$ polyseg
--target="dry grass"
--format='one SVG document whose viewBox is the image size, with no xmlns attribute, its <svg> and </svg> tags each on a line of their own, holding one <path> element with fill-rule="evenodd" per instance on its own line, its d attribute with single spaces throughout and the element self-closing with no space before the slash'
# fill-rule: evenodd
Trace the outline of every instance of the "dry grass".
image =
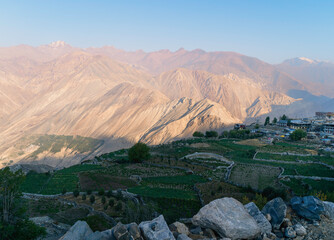
<svg viewBox="0 0 334 240">
<path fill-rule="evenodd" d="M 258 139 L 246 139 L 248 140 L 244 140 L 237 142 L 236 143 L 236 144 L 243 145 L 251 146 L 260 147 L 262 147 L 268 145 L 262 142 Z"/>
</svg>

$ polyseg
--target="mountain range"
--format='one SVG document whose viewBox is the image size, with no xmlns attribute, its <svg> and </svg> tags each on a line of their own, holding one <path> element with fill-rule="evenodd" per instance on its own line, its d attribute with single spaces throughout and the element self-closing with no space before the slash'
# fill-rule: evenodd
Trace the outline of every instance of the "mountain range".
<svg viewBox="0 0 334 240">
<path fill-rule="evenodd" d="M 129 146 L 135 142 L 142 141 L 151 144 L 159 144 L 179 138 L 190 137 L 195 130 L 205 131 L 211 129 L 220 131 L 236 123 L 253 122 L 268 115 L 277 117 L 285 113 L 292 117 L 300 117 L 313 115 L 315 111 L 334 111 L 334 64 L 302 58 L 287 60 L 281 64 L 273 65 L 254 58 L 231 52 L 206 52 L 202 50 L 187 51 L 183 49 L 173 52 L 166 50 L 147 53 L 143 51 L 128 52 L 111 47 L 79 49 L 60 41 L 47 45 L 35 47 L 24 45 L 0 48 L 0 160 L 3 165 L 22 162 L 46 163 L 55 167 L 65 166 L 77 163 L 86 157 Z M 68 135 L 99 139 L 104 142 L 78 158 L 78 151 L 65 145 L 57 152 L 46 149 L 33 154 L 41 146 L 25 140 L 25 145 L 19 144 L 24 137 L 36 135 Z M 68 162 L 53 160 L 59 158 L 67 158 Z"/>
</svg>

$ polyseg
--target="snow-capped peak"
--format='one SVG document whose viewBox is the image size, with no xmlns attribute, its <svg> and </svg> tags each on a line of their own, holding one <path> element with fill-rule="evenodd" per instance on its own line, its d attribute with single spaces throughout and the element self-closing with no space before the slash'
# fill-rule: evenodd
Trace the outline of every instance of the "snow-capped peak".
<svg viewBox="0 0 334 240">
<path fill-rule="evenodd" d="M 67 45 L 66 42 L 62 41 L 58 40 L 60 41 L 57 41 L 53 42 L 48 45 L 49 46 L 53 48 L 63 47 Z"/>
<path fill-rule="evenodd" d="M 314 63 L 315 61 L 311 59 L 304 57 L 299 57 L 298 60 L 305 61 L 309 63 Z"/>
</svg>

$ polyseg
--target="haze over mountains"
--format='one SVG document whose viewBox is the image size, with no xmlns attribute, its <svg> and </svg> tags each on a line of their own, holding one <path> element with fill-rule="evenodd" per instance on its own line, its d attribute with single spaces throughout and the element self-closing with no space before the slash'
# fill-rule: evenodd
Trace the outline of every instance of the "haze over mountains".
<svg viewBox="0 0 334 240">
<path fill-rule="evenodd" d="M 23 137 L 37 134 L 76 135 L 104 140 L 104 144 L 93 150 L 95 154 L 126 147 L 139 140 L 152 144 L 159 144 L 173 139 L 191 136 L 194 131 L 211 129 L 220 130 L 235 123 L 250 121 L 270 115 L 279 117 L 282 113 L 299 117 L 313 115 L 315 110 L 334 111 L 333 101 L 334 93 L 334 64 L 311 61 L 302 58 L 286 61 L 279 65 L 274 66 L 254 58 L 231 52 L 207 52 L 200 50 L 187 51 L 183 49 L 173 52 L 166 50 L 148 53 L 142 51 L 128 52 L 111 47 L 79 49 L 60 41 L 37 47 L 22 45 L 0 49 L 0 161 L 4 162 L 31 161 L 50 164 L 49 158 L 74 158 L 76 163 L 81 160 L 75 157 L 78 152 L 65 147 L 57 154 L 46 150 L 33 158 L 28 154 L 35 149 L 30 142 L 23 148 L 16 147 Z M 68 165 L 60 162 L 52 166 Z"/>
</svg>

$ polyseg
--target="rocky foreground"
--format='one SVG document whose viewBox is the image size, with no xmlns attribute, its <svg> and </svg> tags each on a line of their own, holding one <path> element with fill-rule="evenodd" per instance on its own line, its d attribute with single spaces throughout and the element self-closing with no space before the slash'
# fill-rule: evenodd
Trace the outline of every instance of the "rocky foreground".
<svg viewBox="0 0 334 240">
<path fill-rule="evenodd" d="M 183 219 L 168 226 L 162 215 L 150 221 L 141 222 L 138 226 L 136 223 L 126 224 L 119 223 L 111 229 L 101 232 L 97 231 L 93 232 L 85 221 L 77 221 L 72 227 L 68 226 L 66 231 L 66 225 L 56 224 L 49 218 L 33 218 L 32 220 L 36 223 L 47 228 L 48 235 L 45 239 L 74 240 L 177 240 L 202 239 L 220 239 L 229 240 L 245 239 L 268 240 L 284 239 L 309 240 L 330 240 L 334 239 L 334 203 L 330 202 L 322 201 L 315 197 L 311 196 L 304 197 L 294 197 L 287 203 L 280 198 L 276 198 L 268 202 L 261 211 L 258 208 L 253 202 L 243 205 L 238 201 L 232 198 L 225 198 L 217 199 L 202 207 L 198 213 L 190 219 Z M 65 234 L 61 237 L 54 237 L 63 231 Z"/>
</svg>

